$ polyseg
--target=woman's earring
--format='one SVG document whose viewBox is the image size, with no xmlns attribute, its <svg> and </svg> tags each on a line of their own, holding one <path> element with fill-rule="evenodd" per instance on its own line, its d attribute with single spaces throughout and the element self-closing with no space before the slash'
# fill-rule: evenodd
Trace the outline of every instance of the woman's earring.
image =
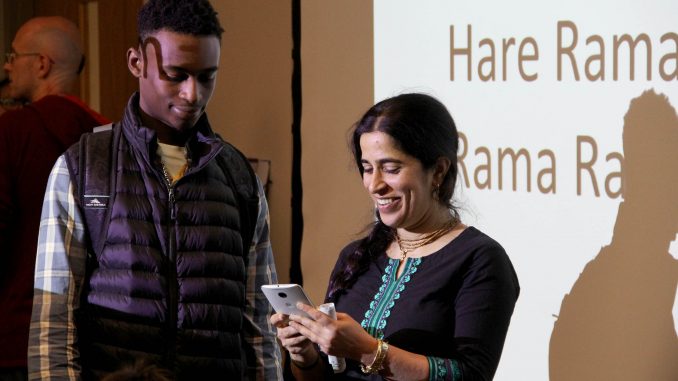
<svg viewBox="0 0 678 381">
<path fill-rule="evenodd" d="M 440 185 L 436 183 L 434 183 L 432 189 L 432 196 L 435 201 L 439 201 L 439 193 Z"/>
</svg>

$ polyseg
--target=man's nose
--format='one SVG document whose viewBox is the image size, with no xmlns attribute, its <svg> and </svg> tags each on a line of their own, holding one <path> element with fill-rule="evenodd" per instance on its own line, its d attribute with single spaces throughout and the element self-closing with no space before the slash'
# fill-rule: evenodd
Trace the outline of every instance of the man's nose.
<svg viewBox="0 0 678 381">
<path fill-rule="evenodd" d="M 198 85 L 196 79 L 192 77 L 189 77 L 182 83 L 180 96 L 189 103 L 192 104 L 196 103 L 198 99 Z"/>
</svg>

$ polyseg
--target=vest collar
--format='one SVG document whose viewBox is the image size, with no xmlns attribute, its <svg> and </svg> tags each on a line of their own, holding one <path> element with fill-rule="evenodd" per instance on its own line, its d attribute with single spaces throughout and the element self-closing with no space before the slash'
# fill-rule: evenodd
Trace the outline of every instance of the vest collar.
<svg viewBox="0 0 678 381">
<path fill-rule="evenodd" d="M 144 161 L 149 167 L 156 167 L 153 163 L 157 162 L 157 138 L 155 130 L 142 125 L 139 108 L 139 92 L 135 92 L 130 98 L 121 122 L 125 138 L 129 141 L 132 148 Z M 212 130 L 205 112 L 201 117 L 193 128 L 195 133 L 189 139 L 186 144 L 187 155 L 192 164 L 187 173 L 193 172 L 202 168 L 215 156 L 220 152 L 223 147 L 223 142 Z"/>
</svg>

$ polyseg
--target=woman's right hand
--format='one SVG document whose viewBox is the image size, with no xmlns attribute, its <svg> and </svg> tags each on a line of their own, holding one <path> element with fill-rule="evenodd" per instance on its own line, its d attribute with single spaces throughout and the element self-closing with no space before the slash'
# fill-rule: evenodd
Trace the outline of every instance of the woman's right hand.
<svg viewBox="0 0 678 381">
<path fill-rule="evenodd" d="M 271 316 L 270 321 L 277 329 L 277 336 L 283 346 L 290 354 L 290 359 L 302 367 L 314 363 L 319 355 L 315 347 L 311 341 L 300 333 L 297 329 L 289 325 L 289 316 L 284 314 L 276 313 Z"/>
</svg>

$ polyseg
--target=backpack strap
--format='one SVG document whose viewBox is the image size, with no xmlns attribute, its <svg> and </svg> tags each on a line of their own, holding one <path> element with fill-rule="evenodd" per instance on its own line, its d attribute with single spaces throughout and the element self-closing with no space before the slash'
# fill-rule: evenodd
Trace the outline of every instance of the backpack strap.
<svg viewBox="0 0 678 381">
<path fill-rule="evenodd" d="M 259 196 L 257 179 L 249 162 L 243 154 L 228 142 L 224 141 L 224 147 L 218 155 L 216 159 L 218 164 L 235 190 L 238 204 L 240 220 L 240 226 L 243 245 L 244 257 L 247 263 L 247 254 L 253 238 L 259 212 Z"/>
<path fill-rule="evenodd" d="M 113 150 L 114 140 L 120 137 L 120 133 L 112 129 L 113 125 L 109 124 L 95 128 L 93 133 L 82 134 L 79 145 L 75 145 L 68 150 L 66 157 L 72 181 L 76 188 L 76 200 L 84 215 L 89 239 L 88 245 L 94 255 L 99 254 L 103 248 L 110 220 L 110 206 L 113 195 L 111 191 L 115 189 L 116 175 L 113 165 L 116 161 L 117 151 Z"/>
</svg>

